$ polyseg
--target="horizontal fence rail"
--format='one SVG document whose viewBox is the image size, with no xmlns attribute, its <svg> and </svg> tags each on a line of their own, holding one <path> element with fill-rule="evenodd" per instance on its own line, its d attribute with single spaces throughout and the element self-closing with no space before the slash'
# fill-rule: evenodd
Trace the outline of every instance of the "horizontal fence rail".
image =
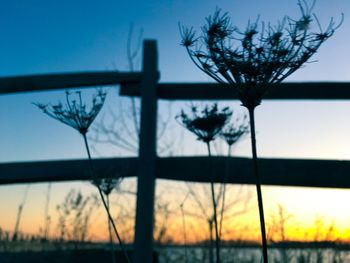
<svg viewBox="0 0 350 263">
<path fill-rule="evenodd" d="M 350 82 L 287 82 L 273 86 L 265 96 L 264 94 L 264 99 L 280 99 L 292 100 L 296 99 L 301 100 L 341 100 L 350 99 Z M 234 87 L 236 85 L 229 86 L 229 85 L 213 83 L 159 83 L 157 86 L 157 96 L 159 99 L 172 100 L 225 100 L 238 99 L 237 93 Z M 121 85 L 120 94 L 124 96 L 140 96 L 140 90 L 139 85 L 131 83 L 123 83 Z"/>
<path fill-rule="evenodd" d="M 350 161 L 326 160 L 284 159 L 274 159 L 260 158 L 259 162 L 261 169 L 261 176 L 263 185 L 296 186 L 315 187 L 350 188 L 350 178 L 348 174 L 350 170 Z M 216 182 L 222 182 L 236 184 L 255 184 L 255 179 L 252 174 L 251 159 L 247 158 L 227 157 L 213 157 L 211 161 L 206 157 L 171 157 L 167 158 L 157 158 L 157 163 L 156 178 L 163 179 L 198 182 L 209 182 L 212 180 Z M 16 163 L 4 163 L 0 164 L 0 184 L 70 181 L 75 180 L 92 180 L 87 160 L 64 160 L 62 161 L 20 162 Z M 94 160 L 95 169 L 100 177 L 133 177 L 137 176 L 137 169 L 139 160 L 136 158 L 114 158 L 98 159 Z M 229 165 L 228 174 L 225 174 L 226 169 L 226 165 Z"/>
<path fill-rule="evenodd" d="M 102 71 L 100 72 L 96 71 L 94 72 L 62 73 L 21 76 L 5 77 L 0 77 L 0 94 L 5 94 L 23 92 L 39 91 L 59 89 L 70 88 L 112 85 L 123 83 L 139 83 L 141 79 L 141 73 L 137 73 L 113 71 Z"/>
</svg>

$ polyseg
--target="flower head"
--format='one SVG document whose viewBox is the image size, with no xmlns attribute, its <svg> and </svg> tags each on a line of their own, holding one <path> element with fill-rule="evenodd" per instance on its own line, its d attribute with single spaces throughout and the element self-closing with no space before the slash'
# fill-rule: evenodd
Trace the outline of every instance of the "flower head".
<svg viewBox="0 0 350 263">
<path fill-rule="evenodd" d="M 245 115 L 241 118 L 237 117 L 234 122 L 232 122 L 225 126 L 221 133 L 220 132 L 220 137 L 226 141 L 229 146 L 231 146 L 235 143 L 240 139 L 241 139 L 243 135 L 249 132 L 249 124 L 247 119 L 247 115 Z"/>
<path fill-rule="evenodd" d="M 310 7 L 306 0 L 299 0 L 298 5 L 302 16 L 295 20 L 287 16 L 275 26 L 259 22 L 259 18 L 254 22 L 249 22 L 244 31 L 232 26 L 227 13 L 222 13 L 218 8 L 214 14 L 206 19 L 206 24 L 202 29 L 202 34 L 197 38 L 192 28 L 188 30 L 182 29 L 182 43 L 195 65 L 212 78 L 220 83 L 236 84 L 239 97 L 243 105 L 249 108 L 253 108 L 260 104 L 262 97 L 271 85 L 279 83 L 298 69 L 314 55 L 323 42 L 330 38 L 341 24 L 343 19 L 337 24 L 331 19 L 326 29 L 323 31 L 317 18 L 312 12 L 315 0 Z M 315 33 L 311 31 L 313 24 L 318 28 Z"/>
<path fill-rule="evenodd" d="M 205 106 L 204 110 L 198 111 L 197 107 L 192 107 L 190 115 L 186 113 L 182 110 L 181 112 L 176 118 L 184 127 L 196 135 L 198 140 L 208 143 L 216 138 L 229 120 L 232 114 L 228 107 L 219 110 L 216 103 L 211 106 Z"/>
<path fill-rule="evenodd" d="M 104 103 L 106 96 L 106 92 L 102 90 L 98 90 L 98 92 L 93 96 L 91 108 L 87 109 L 86 103 L 85 105 L 82 100 L 81 91 L 73 93 L 66 91 L 66 102 L 64 106 L 61 102 L 55 105 L 48 104 L 34 103 L 38 108 L 51 117 L 75 129 L 85 136 L 90 126 L 100 111 Z M 74 99 L 72 98 L 73 94 L 77 97 Z"/>
<path fill-rule="evenodd" d="M 107 196 L 111 193 L 113 189 L 117 188 L 120 184 L 122 182 L 123 178 L 119 177 L 120 178 L 103 178 L 99 180 L 98 181 L 98 185 L 102 192 Z M 96 183 L 95 181 L 94 183 Z"/>
<path fill-rule="evenodd" d="M 189 47 L 193 45 L 196 41 L 195 37 L 195 33 L 193 29 L 194 28 L 186 28 L 182 26 L 179 23 L 179 27 L 181 35 L 182 41 L 181 40 L 181 45 L 186 46 L 184 47 Z"/>
</svg>

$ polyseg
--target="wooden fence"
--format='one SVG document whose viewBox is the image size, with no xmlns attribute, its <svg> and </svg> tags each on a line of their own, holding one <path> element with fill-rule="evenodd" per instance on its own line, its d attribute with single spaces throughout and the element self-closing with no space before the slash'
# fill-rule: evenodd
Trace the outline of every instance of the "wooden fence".
<svg viewBox="0 0 350 263">
<path fill-rule="evenodd" d="M 95 160 L 97 170 L 109 167 L 110 175 L 118 173 L 125 177 L 134 176 L 138 177 L 136 218 L 134 252 L 134 263 L 152 263 L 153 239 L 154 195 L 156 178 L 200 182 L 207 182 L 211 181 L 244 184 L 254 184 L 249 158 L 230 158 L 229 163 L 234 176 L 227 178 L 222 177 L 227 157 L 215 157 L 213 161 L 216 168 L 216 175 L 212 178 L 206 157 L 187 157 L 159 158 L 156 154 L 157 99 L 176 100 L 206 99 L 213 100 L 226 100 L 237 99 L 237 95 L 231 89 L 224 85 L 208 83 L 158 83 L 159 76 L 156 40 L 145 40 L 143 51 L 143 64 L 142 71 L 134 73 L 114 71 L 104 72 L 87 72 L 10 77 L 0 78 L 0 94 L 41 91 L 46 90 L 107 85 L 121 85 L 120 94 L 124 96 L 141 96 L 141 120 L 139 154 L 137 158 L 112 158 Z M 262 183 L 266 185 L 271 185 L 350 188 L 350 178 L 347 174 L 350 170 L 350 162 L 344 161 L 287 159 L 260 159 Z M 73 180 L 90 180 L 87 171 L 88 163 L 84 160 L 62 160 L 60 161 L 49 161 L 6 163 L 0 163 L 0 184 L 5 184 Z M 267 94 L 266 99 L 289 100 L 339 100 L 350 99 L 350 83 L 318 82 L 310 83 L 284 83 L 273 89 Z"/>
</svg>

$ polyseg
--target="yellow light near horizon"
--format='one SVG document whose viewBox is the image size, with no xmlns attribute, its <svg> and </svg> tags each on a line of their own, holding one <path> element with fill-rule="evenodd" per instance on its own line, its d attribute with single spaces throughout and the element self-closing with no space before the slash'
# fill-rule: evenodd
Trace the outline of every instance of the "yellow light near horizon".
<svg viewBox="0 0 350 263">
<path fill-rule="evenodd" d="M 331 239 L 350 240 L 350 209 L 347 209 L 347 200 L 350 200 L 350 190 L 342 189 L 332 189 L 289 187 L 281 187 L 263 186 L 263 195 L 267 230 L 271 229 L 272 216 L 278 216 L 278 204 L 282 205 L 285 209 L 286 214 L 293 215 L 286 225 L 286 237 L 290 240 L 313 240 L 317 234 L 315 220 L 318 218 L 323 220 L 323 224 L 320 228 L 318 234 L 325 237 L 330 227 L 334 224 L 335 229 L 332 234 Z M 260 241 L 259 219 L 254 186 L 248 186 L 249 190 L 252 195 L 248 213 L 227 219 L 224 225 L 223 240 L 235 239 Z M 159 182 L 158 186 L 163 189 L 169 189 L 161 196 L 164 203 L 169 202 L 171 210 L 166 226 L 167 240 L 180 244 L 184 244 L 184 235 L 183 224 L 179 205 L 186 195 L 186 188 L 182 189 L 184 183 L 169 181 Z M 42 190 L 33 188 L 29 199 L 25 207 L 20 227 L 21 231 L 28 234 L 38 234 L 39 228 L 43 226 L 43 207 Z M 188 243 L 193 243 L 208 239 L 209 233 L 208 222 L 203 218 L 186 215 L 186 237 Z M 89 230 L 91 240 L 99 241 L 108 240 L 108 235 L 105 211 L 100 207 L 99 211 L 94 211 Z M 0 226 L 7 231 L 13 231 L 16 218 L 17 206 L 14 206 L 6 216 L 2 217 Z M 126 222 L 116 221 L 124 237 L 128 242 L 132 241 L 134 219 L 130 218 Z M 51 232 L 52 236 L 57 230 L 57 223 L 58 217 L 53 206 L 51 212 L 52 217 Z M 186 203 L 185 208 L 188 212 L 201 215 L 195 203 Z M 234 187 L 228 192 L 228 196 L 234 197 L 238 189 Z M 118 218 L 118 201 L 112 208 L 114 215 Z M 83 190 L 89 192 L 95 190 L 90 186 Z M 4 202 L 2 211 L 9 211 Z M 210 198 L 206 205 L 210 211 Z M 39 197 L 34 196 L 37 190 L 40 195 Z M 162 222 L 163 218 L 160 215 L 158 222 Z"/>
<path fill-rule="evenodd" d="M 339 231 L 344 231 L 349 228 L 350 210 L 346 208 L 347 200 L 350 200 L 350 190 L 344 189 L 307 188 L 297 187 L 264 187 L 263 191 L 264 195 L 264 202 L 267 213 L 273 213 L 273 211 L 277 211 L 277 205 L 280 204 L 284 206 L 289 214 L 290 214 L 299 221 L 301 226 L 312 225 L 316 217 L 321 217 L 328 222 L 334 222 Z"/>
</svg>

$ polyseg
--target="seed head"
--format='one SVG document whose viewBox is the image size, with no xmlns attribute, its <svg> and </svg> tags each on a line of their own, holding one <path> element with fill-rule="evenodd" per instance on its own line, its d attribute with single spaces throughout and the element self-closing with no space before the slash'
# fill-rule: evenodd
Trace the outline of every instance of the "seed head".
<svg viewBox="0 0 350 263">
<path fill-rule="evenodd" d="M 105 178 L 99 179 L 96 183 L 94 180 L 94 184 L 96 184 L 98 181 L 98 186 L 105 195 L 107 196 L 111 193 L 113 189 L 117 188 L 121 183 L 123 179 L 124 178 L 118 177 L 120 178 Z"/>
<path fill-rule="evenodd" d="M 243 135 L 247 134 L 249 131 L 249 123 L 247 117 L 247 115 L 244 115 L 243 118 L 238 117 L 232 122 L 225 126 L 220 134 L 220 137 L 225 140 L 228 145 L 231 146 L 243 137 Z"/>
<path fill-rule="evenodd" d="M 197 67 L 219 83 L 236 84 L 239 97 L 243 105 L 248 108 L 253 108 L 260 104 L 263 96 L 272 85 L 280 83 L 307 62 L 317 51 L 323 42 L 332 36 L 342 23 L 343 17 L 337 25 L 332 17 L 325 31 L 323 30 L 316 16 L 312 12 L 315 1 L 309 6 L 306 0 L 299 0 L 298 4 L 301 14 L 300 19 L 293 19 L 287 16 L 280 21 L 276 26 L 259 22 L 259 18 L 253 23 L 249 22 L 245 30 L 240 30 L 232 26 L 227 13 L 222 14 L 220 9 L 215 10 L 214 15 L 208 17 L 202 29 L 202 35 L 196 37 L 193 29 L 182 29 L 182 41 L 191 59 Z M 311 32 L 314 24 L 318 30 Z"/>
<path fill-rule="evenodd" d="M 73 93 L 66 91 L 66 102 L 64 106 L 61 102 L 54 105 L 49 104 L 35 103 L 33 104 L 35 105 L 46 114 L 55 119 L 75 129 L 84 135 L 87 133 L 90 126 L 102 108 L 106 97 L 106 92 L 102 90 L 98 90 L 98 92 L 93 96 L 91 108 L 88 111 L 86 104 L 84 104 L 82 100 L 81 91 L 78 91 Z M 71 97 L 75 94 L 75 98 Z"/>
<path fill-rule="evenodd" d="M 219 110 L 216 103 L 211 106 L 205 106 L 204 110 L 198 111 L 197 107 L 193 106 L 190 114 L 185 113 L 183 109 L 176 118 L 180 124 L 190 131 L 196 135 L 198 140 L 208 143 L 216 138 L 222 130 L 229 120 L 232 114 L 228 107 Z"/>
</svg>

